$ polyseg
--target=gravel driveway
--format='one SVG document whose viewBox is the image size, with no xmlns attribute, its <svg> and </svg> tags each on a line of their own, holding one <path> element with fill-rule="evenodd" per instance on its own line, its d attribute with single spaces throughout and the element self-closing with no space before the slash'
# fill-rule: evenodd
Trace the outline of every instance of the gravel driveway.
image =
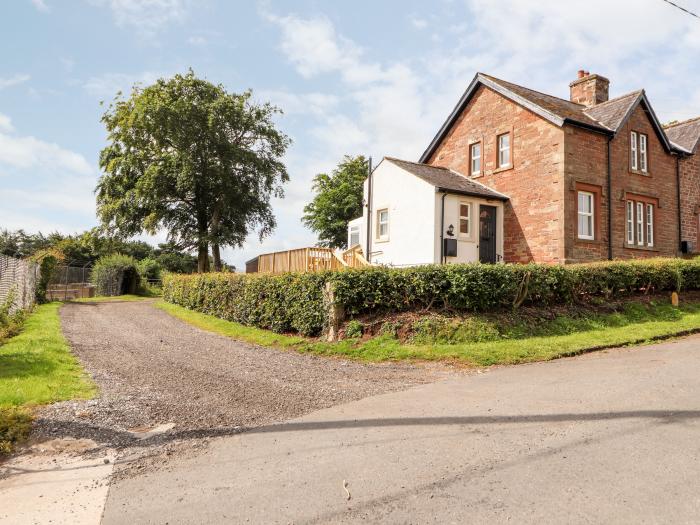
<svg viewBox="0 0 700 525">
<path fill-rule="evenodd" d="M 36 433 L 41 437 L 86 437 L 108 446 L 120 447 L 134 443 L 134 436 L 127 430 L 142 429 L 163 424 L 175 424 L 168 434 L 170 438 L 205 437 L 235 432 L 243 428 L 289 419 L 325 407 L 438 379 L 446 373 L 442 367 L 391 363 L 375 365 L 266 348 L 240 342 L 197 329 L 154 307 L 151 301 L 125 302 L 67 303 L 61 309 L 63 330 L 75 353 L 100 388 L 99 398 L 91 401 L 58 403 L 45 408 L 38 419 Z"/>
</svg>

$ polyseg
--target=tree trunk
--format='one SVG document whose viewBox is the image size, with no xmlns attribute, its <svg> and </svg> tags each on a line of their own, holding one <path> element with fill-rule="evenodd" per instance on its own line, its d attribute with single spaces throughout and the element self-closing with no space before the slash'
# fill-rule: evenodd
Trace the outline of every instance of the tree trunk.
<svg viewBox="0 0 700 525">
<path fill-rule="evenodd" d="M 201 243 L 198 247 L 198 273 L 205 273 L 209 271 L 208 243 Z"/>
<path fill-rule="evenodd" d="M 213 265 L 214 272 L 218 272 L 222 271 L 222 266 L 220 252 L 220 248 L 218 243 L 213 243 L 212 245 Z"/>
</svg>

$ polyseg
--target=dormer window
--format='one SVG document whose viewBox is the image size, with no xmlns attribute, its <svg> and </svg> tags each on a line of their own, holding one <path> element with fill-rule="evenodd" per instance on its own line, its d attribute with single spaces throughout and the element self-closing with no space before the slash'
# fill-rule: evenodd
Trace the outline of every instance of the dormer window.
<svg viewBox="0 0 700 525">
<path fill-rule="evenodd" d="M 644 174 L 648 174 L 648 135 L 634 131 L 631 131 L 630 136 L 630 170 L 636 172 L 640 172 Z"/>
</svg>

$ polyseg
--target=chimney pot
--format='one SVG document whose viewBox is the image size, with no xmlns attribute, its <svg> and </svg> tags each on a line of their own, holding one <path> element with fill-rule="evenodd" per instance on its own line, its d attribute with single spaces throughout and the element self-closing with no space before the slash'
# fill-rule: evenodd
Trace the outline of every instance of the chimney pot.
<svg viewBox="0 0 700 525">
<path fill-rule="evenodd" d="M 578 77 L 579 79 L 584 77 L 585 75 L 585 71 L 583 69 L 579 69 L 581 70 L 578 70 Z"/>
</svg>

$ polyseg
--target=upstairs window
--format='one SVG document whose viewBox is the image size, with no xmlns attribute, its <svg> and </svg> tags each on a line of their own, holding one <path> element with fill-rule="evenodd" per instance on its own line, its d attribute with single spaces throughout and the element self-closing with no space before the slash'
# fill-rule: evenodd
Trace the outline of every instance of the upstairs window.
<svg viewBox="0 0 700 525">
<path fill-rule="evenodd" d="M 497 138 L 498 154 L 497 162 L 498 168 L 509 167 L 511 163 L 511 151 L 510 134 L 508 133 L 499 135 Z"/>
<path fill-rule="evenodd" d="M 648 171 L 648 136 L 645 134 L 632 131 L 630 134 L 630 171 L 637 171 L 646 174 Z"/>
<path fill-rule="evenodd" d="M 460 203 L 460 221 L 459 232 L 460 236 L 467 237 L 471 236 L 471 205 L 468 203 Z"/>
<path fill-rule="evenodd" d="M 593 193 L 584 191 L 578 191 L 578 239 L 593 240 L 594 238 L 594 209 L 595 201 Z"/>
<path fill-rule="evenodd" d="M 377 238 L 380 240 L 388 240 L 389 232 L 389 213 L 388 209 L 381 209 L 377 211 Z"/>
<path fill-rule="evenodd" d="M 470 172 L 472 176 L 477 176 L 481 174 L 481 143 L 479 142 L 471 145 L 470 150 Z"/>
<path fill-rule="evenodd" d="M 639 134 L 639 168 L 643 173 L 647 173 L 647 136 L 644 134 Z"/>
</svg>

